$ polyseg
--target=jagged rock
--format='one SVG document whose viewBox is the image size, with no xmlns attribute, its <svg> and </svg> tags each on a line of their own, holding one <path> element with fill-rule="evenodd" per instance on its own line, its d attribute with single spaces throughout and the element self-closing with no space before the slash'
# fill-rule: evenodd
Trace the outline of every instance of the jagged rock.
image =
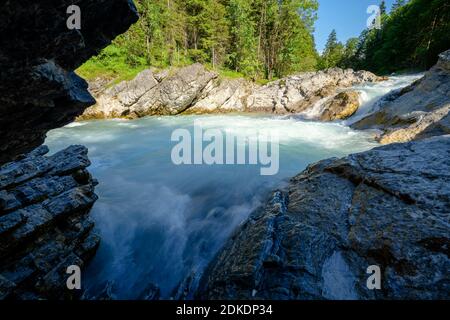
<svg viewBox="0 0 450 320">
<path fill-rule="evenodd" d="M 378 81 L 382 79 L 369 72 L 337 69 L 332 69 L 325 71 L 305 73 L 279 80 L 262 87 L 244 79 L 233 79 L 219 78 L 216 73 L 207 71 L 200 63 L 174 71 L 165 70 L 155 75 L 148 69 L 129 82 L 125 82 L 105 91 L 97 97 L 97 105 L 86 110 L 84 114 L 79 119 L 124 117 L 133 118 L 151 115 L 197 114 L 212 113 L 247 112 L 291 113 L 304 111 L 312 106 L 320 99 L 336 95 L 337 90 L 364 82 Z M 343 107 L 335 105 L 345 98 L 338 95 L 336 103 L 329 106 L 329 109 Z M 343 117 L 351 110 L 344 110 Z M 124 100 L 120 95 L 126 96 Z M 149 77 L 144 77 L 144 72 Z"/>
<path fill-rule="evenodd" d="M 341 159 L 329 159 L 310 166 L 304 172 L 292 179 L 286 192 L 276 192 L 267 206 L 253 213 L 245 224 L 238 229 L 207 269 L 196 297 L 204 299 L 450 299 L 450 174 L 450 135 L 402 144 L 393 144 Z M 367 285 L 367 268 L 375 264 L 381 268 L 382 290 L 368 290 Z"/>
<path fill-rule="evenodd" d="M 186 111 L 189 113 L 199 113 L 197 114 L 209 113 L 243 112 L 246 108 L 246 99 L 253 91 L 257 86 L 251 82 L 244 79 L 237 79 L 233 80 L 225 79 L 217 79 L 209 84 L 204 90 L 196 103 Z"/>
<path fill-rule="evenodd" d="M 72 71 L 106 46 L 118 35 L 126 31 L 138 18 L 136 10 L 131 0 L 82 0 L 75 2 L 82 9 L 82 21 L 81 30 L 69 30 L 65 24 L 68 18 L 67 7 L 75 3 L 71 0 L 50 0 L 31 3 L 18 1 L 3 1 L 0 18 L 0 164 L 13 160 L 19 154 L 28 152 L 43 143 L 46 132 L 71 122 L 95 101 L 89 93 L 87 84 Z"/>
<path fill-rule="evenodd" d="M 163 70 L 159 72 L 158 72 L 154 75 L 155 79 L 159 82 L 161 82 L 165 79 L 170 75 L 170 69 L 166 69 L 164 70 Z"/>
<path fill-rule="evenodd" d="M 383 133 L 380 138 L 381 143 L 405 142 L 417 139 L 421 139 L 433 136 L 450 134 L 450 49 L 440 55 L 438 63 L 424 75 L 425 76 L 408 87 L 394 92 L 384 99 L 380 105 L 379 110 L 358 122 L 352 126 L 356 129 L 381 129 Z"/>
<path fill-rule="evenodd" d="M 116 118 L 120 117 L 131 118 L 141 117 L 149 115 L 173 115 L 181 113 L 192 105 L 211 81 L 217 77 L 217 74 L 208 71 L 200 64 L 196 64 L 177 70 L 170 74 L 168 70 L 154 75 L 150 69 L 142 71 L 134 80 L 122 82 L 115 86 L 104 91 L 97 98 L 98 104 L 86 110 L 79 120 L 98 118 Z"/>
<path fill-rule="evenodd" d="M 117 300 L 117 296 L 114 293 L 115 289 L 116 291 L 116 286 L 114 281 L 106 281 L 102 286 L 102 287 L 99 291 L 99 293 L 94 296 L 91 296 L 84 294 L 81 299 L 83 300 L 87 300 L 106 301 Z"/>
<path fill-rule="evenodd" d="M 320 116 L 320 120 L 324 121 L 343 120 L 347 119 L 354 115 L 358 109 L 360 105 L 359 97 L 359 93 L 355 91 L 345 91 L 340 93 L 325 103 L 322 113 Z"/>
<path fill-rule="evenodd" d="M 140 73 L 131 81 L 123 81 L 117 85 L 100 92 L 102 93 L 97 97 L 97 103 L 96 105 L 85 110 L 82 116 L 77 119 L 79 120 L 106 118 L 117 118 L 129 116 L 131 106 L 135 104 L 142 96 L 158 84 L 158 82 L 155 78 L 151 70 L 145 70 Z"/>
<path fill-rule="evenodd" d="M 143 95 L 135 104 L 130 107 L 130 112 L 141 117 L 147 115 L 173 115 L 180 114 L 192 105 L 199 95 L 209 82 L 217 77 L 216 73 L 208 71 L 200 64 L 195 64 L 181 69 L 166 78 L 163 81 Z"/>
<path fill-rule="evenodd" d="M 12 298 L 17 299 L 55 299 L 72 298 L 77 293 L 66 290 L 66 269 L 71 265 L 83 266 L 91 259 L 99 244 L 99 238 L 92 230 L 95 224 L 89 216 L 89 212 L 97 197 L 94 192 L 94 188 L 97 183 L 86 169 L 90 164 L 87 155 L 87 149 L 82 146 L 72 146 L 51 156 L 45 156 L 49 149 L 43 145 L 18 161 L 0 166 L 0 299 Z"/>
<path fill-rule="evenodd" d="M 334 95 L 338 89 L 345 88 L 357 84 L 365 82 L 373 82 L 383 80 L 370 72 L 362 71 L 356 72 L 350 69 L 344 70 L 336 68 L 317 72 L 310 72 L 292 76 L 279 80 L 262 87 L 249 96 L 247 100 L 247 107 L 249 111 L 254 111 L 271 112 L 279 114 L 304 112 L 307 109 L 312 107 L 316 102 L 325 97 Z"/>
<path fill-rule="evenodd" d="M 95 97 L 97 97 L 101 95 L 110 85 L 112 81 L 111 79 L 102 77 L 96 77 L 95 79 L 88 81 L 88 89 L 91 94 Z"/>
</svg>

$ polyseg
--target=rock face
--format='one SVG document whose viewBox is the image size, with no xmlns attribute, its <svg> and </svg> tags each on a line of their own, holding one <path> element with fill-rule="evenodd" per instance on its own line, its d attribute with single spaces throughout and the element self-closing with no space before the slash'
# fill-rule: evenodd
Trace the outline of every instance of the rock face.
<svg viewBox="0 0 450 320">
<path fill-rule="evenodd" d="M 337 95 L 325 103 L 324 108 L 320 116 L 320 120 L 323 121 L 344 120 L 349 118 L 354 115 L 360 106 L 359 93 L 354 91 L 346 91 L 337 94 Z"/>
<path fill-rule="evenodd" d="M 258 87 L 251 82 L 244 79 L 236 79 L 232 80 L 224 79 L 216 79 L 209 84 L 202 93 L 197 102 L 192 107 L 187 110 L 188 113 L 198 113 L 196 114 L 211 113 L 242 112 L 246 111 L 246 103 L 247 97 Z"/>
<path fill-rule="evenodd" d="M 79 117 L 80 120 L 86 120 L 92 118 L 114 118 L 125 117 L 130 115 L 131 106 L 135 104 L 143 95 L 158 84 L 151 70 L 145 70 L 139 74 L 136 78 L 130 81 L 125 81 L 103 91 L 102 90 L 97 99 L 97 105 L 86 109 L 82 116 Z"/>
<path fill-rule="evenodd" d="M 374 82 L 382 79 L 369 72 L 363 71 L 344 70 L 336 68 L 318 72 L 301 74 L 276 81 L 260 88 L 248 97 L 247 104 L 248 109 L 252 111 L 272 112 L 280 114 L 289 113 L 297 113 L 302 112 L 311 107 L 318 101 L 326 97 L 333 96 L 340 89 L 364 82 Z"/>
<path fill-rule="evenodd" d="M 279 80 L 262 87 L 244 79 L 229 79 L 219 78 L 216 73 L 207 71 L 202 65 L 196 64 L 174 71 L 171 76 L 169 70 L 154 76 L 150 70 L 146 70 L 131 81 L 121 83 L 115 87 L 106 90 L 97 96 L 98 104 L 86 110 L 80 119 L 125 117 L 134 118 L 149 115 L 173 115 L 182 113 L 189 114 L 239 112 L 295 113 L 304 111 L 318 101 L 326 97 L 332 97 L 338 94 L 336 90 L 360 83 L 378 81 L 382 79 L 369 72 L 335 69 L 319 72 L 305 73 Z M 329 109 L 337 108 L 336 117 L 341 113 L 343 118 L 350 110 L 341 105 L 345 99 L 355 107 L 351 96 L 337 96 L 337 102 L 330 104 Z"/>
<path fill-rule="evenodd" d="M 266 207 L 253 213 L 250 218 L 232 237 L 210 265 L 203 277 L 197 296 L 203 299 L 450 299 L 450 293 L 450 162 L 450 136 L 443 136 L 404 144 L 394 144 L 344 158 L 326 160 L 313 165 L 292 180 L 286 192 L 277 191 Z M 382 290 L 367 290 L 367 280 L 370 275 L 366 273 L 368 266 L 380 266 Z"/>
<path fill-rule="evenodd" d="M 65 290 L 67 277 L 66 271 L 69 266 L 76 265 L 81 268 L 94 255 L 99 243 L 99 237 L 92 231 L 94 223 L 89 216 L 89 212 L 97 197 L 94 192 L 95 181 L 86 169 L 90 164 L 87 155 L 87 148 L 80 146 L 72 146 L 49 157 L 45 156 L 48 151 L 47 147 L 41 146 L 20 160 L 3 165 L 0 170 L 0 299 L 69 299 L 74 297 L 73 291 Z"/>
<path fill-rule="evenodd" d="M 87 88 L 87 84 L 72 71 L 109 44 L 111 40 L 128 29 L 130 25 L 138 19 L 136 10 L 131 0 L 80 0 L 75 3 L 81 10 L 81 30 L 69 30 L 66 24 L 68 17 L 67 8 L 75 2 L 68 0 L 52 0 L 31 3 L 18 1 L 3 1 L 0 18 L 0 164 L 13 160 L 16 155 L 28 152 L 43 143 L 47 131 L 71 122 L 89 106 L 95 103 Z"/>
<path fill-rule="evenodd" d="M 90 163 L 87 157 L 87 149 L 81 146 L 72 146 L 47 158 L 48 147 L 37 147 L 43 143 L 47 131 L 71 122 L 95 101 L 88 91 L 88 84 L 72 71 L 107 45 L 118 35 L 126 31 L 138 18 L 137 12 L 131 0 L 80 0 L 75 2 L 67 0 L 50 0 L 32 3 L 16 1 L 3 1 L 0 17 L 0 166 L 0 197 L 0 299 L 76 299 L 76 291 L 69 291 L 66 286 L 67 268 L 73 265 L 82 268 L 93 255 L 99 243 L 99 237 L 92 232 L 94 225 L 88 214 L 97 197 L 94 193 L 96 183 L 86 169 Z M 81 30 L 71 30 L 67 27 L 68 7 L 74 4 L 80 7 L 81 13 Z M 27 156 L 22 155 L 33 150 Z"/>
<path fill-rule="evenodd" d="M 209 82 L 217 77 L 217 74 L 208 71 L 200 64 L 195 64 L 181 69 L 173 75 L 166 78 L 156 87 L 144 94 L 130 110 L 140 117 L 147 115 L 173 115 L 180 114 L 192 105 L 203 89 L 207 86 Z"/>
<path fill-rule="evenodd" d="M 381 143 L 405 142 L 417 139 L 421 139 L 433 136 L 446 134 L 450 134 L 450 49 L 440 55 L 437 65 L 428 71 L 423 78 L 406 88 L 394 92 L 383 100 L 385 100 L 378 111 L 356 123 L 352 126 L 356 129 L 380 129 L 384 132 L 380 138 Z"/>
<path fill-rule="evenodd" d="M 181 113 L 191 106 L 210 82 L 217 77 L 217 74 L 208 71 L 200 64 L 195 64 L 176 71 L 171 75 L 164 73 L 154 75 L 151 70 L 146 70 L 142 72 L 133 80 L 123 82 L 105 91 L 99 96 L 97 105 L 87 109 L 83 115 L 79 118 L 80 120 L 94 118 L 111 118 L 120 117 L 135 118 L 150 115 L 175 115 Z"/>
</svg>

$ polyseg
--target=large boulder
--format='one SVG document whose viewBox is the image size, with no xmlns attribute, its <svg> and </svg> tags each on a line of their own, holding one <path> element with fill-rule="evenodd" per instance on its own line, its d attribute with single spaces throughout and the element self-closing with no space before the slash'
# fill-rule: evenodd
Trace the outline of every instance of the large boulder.
<svg viewBox="0 0 450 320">
<path fill-rule="evenodd" d="M 421 139 L 433 136 L 450 134 L 450 49 L 440 55 L 438 63 L 431 69 L 427 72 L 423 78 L 417 81 L 410 86 L 396 91 L 384 98 L 377 111 L 353 125 L 354 129 L 379 129 L 383 132 L 379 139 L 381 143 L 405 142 L 417 139 Z"/>
<path fill-rule="evenodd" d="M 244 112 L 246 108 L 246 100 L 256 87 L 256 85 L 251 82 L 244 79 L 217 79 L 209 84 L 202 93 L 195 104 L 186 111 L 189 113 L 215 113 L 238 112 Z"/>
<path fill-rule="evenodd" d="M 78 120 L 98 119 L 105 118 L 118 118 L 130 116 L 130 107 L 136 103 L 143 95 L 156 86 L 158 82 L 151 70 L 145 70 L 140 73 L 131 81 L 124 81 L 106 89 L 97 91 L 97 104 L 85 110 Z M 95 90 L 95 86 L 90 86 L 91 93 Z"/>
<path fill-rule="evenodd" d="M 66 286 L 67 275 L 66 271 L 69 266 L 76 265 L 82 269 L 94 254 L 99 244 L 99 237 L 93 232 L 94 222 L 89 216 L 89 212 L 97 197 L 94 192 L 94 188 L 97 183 L 86 169 L 90 164 L 87 155 L 87 148 L 80 146 L 72 146 L 51 156 L 44 156 L 49 150 L 43 145 L 18 161 L 0 166 L 0 299 L 69 299 L 76 298 L 74 291 L 69 291 Z"/>
<path fill-rule="evenodd" d="M 298 113 L 313 107 L 315 103 L 324 98 L 333 97 L 335 101 L 326 108 L 332 113 L 336 110 L 335 119 L 344 118 L 351 113 L 350 109 L 359 107 L 354 94 L 339 94 L 339 90 L 359 83 L 379 81 L 383 79 L 369 72 L 337 69 L 332 69 L 325 71 L 304 73 L 279 80 L 263 86 L 258 85 L 248 80 L 242 79 L 227 79 L 207 70 L 201 64 L 196 64 L 176 70 L 165 70 L 155 75 L 149 69 L 140 74 L 132 81 L 124 82 L 103 91 L 99 91 L 93 86 L 92 91 L 100 92 L 96 96 L 98 102 L 96 106 L 87 109 L 80 119 L 125 117 L 132 118 L 154 115 L 199 114 L 208 113 L 247 112 L 282 113 Z M 329 118 L 334 117 L 331 113 Z M 347 105 L 342 106 L 347 101 Z"/>
<path fill-rule="evenodd" d="M 209 82 L 216 78 L 217 74 L 209 71 L 200 64 L 194 64 L 180 69 L 172 75 L 168 76 L 159 84 L 144 94 L 135 104 L 130 107 L 130 112 L 140 117 L 148 115 L 173 115 L 180 114 L 191 106 Z"/>
<path fill-rule="evenodd" d="M 77 120 L 84 120 L 96 118 L 136 118 L 151 115 L 174 115 L 182 113 L 192 106 L 200 97 L 204 91 L 213 86 L 213 80 L 217 78 L 217 74 L 208 70 L 200 64 L 194 64 L 190 66 L 173 70 L 165 70 L 159 73 L 155 74 L 150 69 L 142 71 L 132 81 L 124 81 L 116 85 L 99 92 L 96 96 L 98 103 L 94 106 L 88 109 Z"/>
<path fill-rule="evenodd" d="M 345 91 L 339 93 L 335 96 L 324 103 L 322 112 L 319 118 L 322 122 L 323 121 L 344 120 L 349 118 L 356 113 L 360 105 L 359 93 L 355 91 Z"/>
<path fill-rule="evenodd" d="M 372 73 L 365 71 L 360 71 L 356 72 L 350 69 L 344 70 L 337 68 L 324 71 L 304 73 L 288 77 L 268 84 L 255 91 L 247 100 L 247 109 L 250 111 L 271 112 L 279 114 L 302 112 L 312 107 L 315 103 L 324 98 L 335 95 L 338 89 L 341 89 L 365 82 L 373 82 L 383 80 Z"/>
<path fill-rule="evenodd" d="M 95 101 L 89 93 L 87 84 L 72 71 L 106 46 L 118 35 L 126 31 L 138 18 L 137 11 L 131 0 L 80 0 L 75 2 L 70 0 L 29 1 L 3 1 L 0 14 L 0 164 L 10 161 L 19 154 L 28 152 L 43 143 L 47 131 L 64 125 L 71 122 Z M 82 10 L 81 30 L 71 30 L 67 28 L 67 8 L 74 3 Z"/>
<path fill-rule="evenodd" d="M 393 144 L 341 159 L 329 159 L 310 166 L 302 173 L 292 179 L 286 191 L 277 191 L 265 207 L 253 213 L 247 222 L 238 229 L 207 269 L 196 296 L 203 299 L 450 299 L 450 175 L 450 136 L 442 136 L 404 144 Z M 378 266 L 381 271 L 381 290 L 368 290 L 368 266 Z"/>
</svg>

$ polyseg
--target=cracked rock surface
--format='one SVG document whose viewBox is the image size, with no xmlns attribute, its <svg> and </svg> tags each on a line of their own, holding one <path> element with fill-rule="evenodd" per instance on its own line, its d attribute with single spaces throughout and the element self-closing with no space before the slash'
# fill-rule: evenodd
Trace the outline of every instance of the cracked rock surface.
<svg viewBox="0 0 450 320">
<path fill-rule="evenodd" d="M 97 197 L 94 192 L 96 182 L 86 169 L 90 164 L 87 155 L 87 149 L 82 146 L 72 146 L 51 156 L 44 156 L 48 151 L 47 147 L 43 146 L 36 149 L 22 159 L 0 166 L 0 299 L 52 299 L 73 298 L 73 292 L 64 290 L 67 276 L 66 271 L 69 266 L 76 265 L 82 268 L 95 252 L 99 244 L 99 237 L 93 232 L 94 222 L 89 216 L 89 212 Z"/>
<path fill-rule="evenodd" d="M 292 179 L 286 191 L 276 191 L 266 207 L 254 212 L 249 219 L 231 238 L 205 272 L 197 296 L 203 299 L 450 299 L 450 136 L 442 136 L 404 144 L 393 144 L 341 159 L 328 159 L 310 166 L 302 173 Z M 382 290 L 367 290 L 367 268 L 373 265 L 381 267 Z"/>
<path fill-rule="evenodd" d="M 89 92 L 87 83 L 73 72 L 79 66 L 106 46 L 118 35 L 126 31 L 138 18 L 136 8 L 131 0 L 78 0 L 16 1 L 0 0 L 0 220 L 0 299 L 72 299 L 78 297 L 77 291 L 68 291 L 66 286 L 67 268 L 73 264 L 83 268 L 96 251 L 100 238 L 93 232 L 94 222 L 89 216 L 89 212 L 97 197 L 94 192 L 96 182 L 86 169 L 89 165 L 86 148 L 82 146 L 72 146 L 51 156 L 46 156 L 49 148 L 41 146 L 48 131 L 71 122 L 95 101 Z M 81 30 L 68 30 L 66 22 L 68 18 L 67 7 L 75 4 L 81 8 Z"/>
<path fill-rule="evenodd" d="M 98 101 L 96 105 L 87 109 L 79 120 L 103 118 L 137 118 L 149 115 L 167 115 L 217 113 L 242 112 L 260 112 L 280 114 L 298 113 L 306 110 L 325 97 L 336 98 L 336 102 L 327 106 L 331 113 L 337 113 L 336 119 L 343 112 L 342 118 L 351 115 L 360 104 L 353 106 L 353 111 L 342 110 L 349 104 L 341 106 L 343 100 L 338 94 L 339 90 L 359 83 L 380 81 L 383 79 L 367 71 L 344 70 L 337 68 L 324 71 L 303 73 L 272 82 L 264 86 L 260 86 L 245 79 L 228 79 L 219 77 L 217 73 L 209 71 L 201 64 L 195 64 L 190 66 L 173 70 L 166 70 L 156 75 L 150 70 L 145 70 L 139 74 L 132 81 L 125 81 L 105 90 L 97 90 L 97 85 L 93 83 L 90 90 L 96 95 Z"/>
</svg>

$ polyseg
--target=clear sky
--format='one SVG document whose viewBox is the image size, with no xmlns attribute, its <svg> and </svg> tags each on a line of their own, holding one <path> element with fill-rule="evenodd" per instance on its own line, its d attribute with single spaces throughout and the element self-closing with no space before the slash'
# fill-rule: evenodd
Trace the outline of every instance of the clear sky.
<svg viewBox="0 0 450 320">
<path fill-rule="evenodd" d="M 354 37 L 358 37 L 362 30 L 366 28 L 366 23 L 370 15 L 366 13 L 367 9 L 370 5 L 379 5 L 382 0 L 319 0 L 319 6 L 318 19 L 315 26 L 315 38 L 318 51 L 320 52 L 324 49 L 328 36 L 333 29 L 336 29 L 338 39 L 344 43 L 349 38 Z M 386 0 L 388 12 L 395 0 Z"/>
</svg>

